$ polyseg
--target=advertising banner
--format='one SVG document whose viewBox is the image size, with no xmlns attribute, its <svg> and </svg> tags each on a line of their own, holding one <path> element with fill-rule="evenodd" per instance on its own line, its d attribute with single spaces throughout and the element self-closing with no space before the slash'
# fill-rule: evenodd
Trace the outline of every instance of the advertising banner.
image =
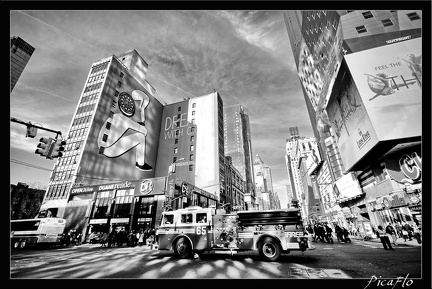
<svg viewBox="0 0 432 289">
<path fill-rule="evenodd" d="M 344 56 L 367 112 L 377 135 L 379 141 L 421 136 L 422 130 L 422 37 L 410 40 L 396 43 L 367 50 Z"/>
<path fill-rule="evenodd" d="M 311 152 L 306 159 L 306 164 L 308 175 L 311 175 L 322 162 L 322 160 L 318 147 L 317 143 L 312 144 L 312 148 Z"/>
<path fill-rule="evenodd" d="M 152 91 L 148 91 L 144 85 L 133 77 L 115 57 L 111 62 L 96 105 L 93 121 L 90 127 L 87 140 L 83 142 L 84 146 L 75 148 L 83 150 L 77 181 L 90 185 L 99 183 L 104 180 L 141 179 L 154 177 L 156 164 L 156 159 L 163 106 L 154 96 Z"/>
<path fill-rule="evenodd" d="M 336 141 L 338 145 L 341 157 L 344 165 L 345 171 L 349 171 L 353 165 L 357 162 L 371 149 L 378 143 L 378 139 L 358 90 L 345 61 L 343 61 L 337 78 L 336 79 L 327 108 L 327 113 L 336 136 Z"/>
<path fill-rule="evenodd" d="M 358 196 L 363 194 L 363 193 L 356 177 L 353 173 L 349 173 L 343 176 L 338 180 L 336 181 L 336 185 L 340 193 L 339 198 L 339 200 L 349 199 L 354 198 Z"/>
</svg>

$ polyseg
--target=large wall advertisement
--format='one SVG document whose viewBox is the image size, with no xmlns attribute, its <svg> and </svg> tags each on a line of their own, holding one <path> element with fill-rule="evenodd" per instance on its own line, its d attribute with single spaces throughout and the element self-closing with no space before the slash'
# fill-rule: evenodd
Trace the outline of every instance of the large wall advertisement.
<svg viewBox="0 0 432 289">
<path fill-rule="evenodd" d="M 175 177 L 184 181 L 194 184 L 195 182 L 194 176 L 195 160 L 192 156 L 196 153 L 190 149 L 196 144 L 196 127 L 192 124 L 190 114 L 189 105 L 189 101 L 183 101 L 181 102 L 165 106 L 164 109 L 162 119 L 162 125 L 159 138 L 159 146 L 157 160 L 156 176 L 165 176 L 169 173 L 175 174 Z M 174 158 L 176 158 L 175 167 L 173 166 Z M 189 170 L 189 165 L 192 165 L 192 171 Z M 168 172 L 170 167 L 173 171 Z"/>
<path fill-rule="evenodd" d="M 92 125 L 83 152 L 76 182 L 89 185 L 98 183 L 128 179 L 142 179 L 154 177 L 155 171 L 162 112 L 163 107 L 148 89 L 134 78 L 117 59 L 113 58 L 99 100 Z"/>
<path fill-rule="evenodd" d="M 414 39 L 363 51 L 345 56 L 346 61 L 370 119 L 380 141 L 421 136 L 422 129 L 421 125 L 422 121 L 422 38 Z"/>
<path fill-rule="evenodd" d="M 379 142 L 362 100 L 346 64 L 343 60 L 337 79 L 336 79 L 327 108 L 327 112 L 333 129 L 336 135 L 336 139 L 345 170 L 347 171 L 371 149 Z"/>
</svg>

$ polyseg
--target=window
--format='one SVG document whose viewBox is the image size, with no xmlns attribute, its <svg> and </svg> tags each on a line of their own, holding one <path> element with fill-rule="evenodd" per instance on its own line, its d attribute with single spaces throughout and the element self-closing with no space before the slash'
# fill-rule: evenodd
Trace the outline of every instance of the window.
<svg viewBox="0 0 432 289">
<path fill-rule="evenodd" d="M 190 141 L 193 142 L 194 140 L 194 136 L 191 136 Z"/>
<path fill-rule="evenodd" d="M 106 142 L 107 140 L 108 135 L 106 134 L 104 134 L 102 140 L 102 141 Z"/>
<path fill-rule="evenodd" d="M 119 91 L 115 90 L 114 96 L 117 97 L 118 97 L 119 93 Z"/>
<path fill-rule="evenodd" d="M 124 76 L 123 72 L 120 72 L 120 78 L 123 78 Z"/>
<path fill-rule="evenodd" d="M 195 119 L 193 118 L 191 122 L 193 124 L 195 124 Z"/>
<path fill-rule="evenodd" d="M 163 224 L 173 224 L 174 222 L 173 223 L 174 219 L 174 215 L 164 215 Z"/>
<path fill-rule="evenodd" d="M 177 161 L 177 157 L 174 157 L 173 159 L 173 163 L 175 163 Z"/>
<path fill-rule="evenodd" d="M 192 115 L 195 115 L 195 111 L 192 111 Z"/>
<path fill-rule="evenodd" d="M 365 26 L 363 25 L 361 26 L 356 27 L 356 29 L 359 34 L 367 32 L 367 30 Z"/>
<path fill-rule="evenodd" d="M 193 161 L 194 159 L 194 155 L 192 153 L 190 156 L 190 161 Z"/>
<path fill-rule="evenodd" d="M 191 145 L 190 147 L 190 151 L 194 151 L 194 145 Z"/>
<path fill-rule="evenodd" d="M 178 144 L 178 138 L 175 139 L 175 144 Z"/>
<path fill-rule="evenodd" d="M 178 148 L 176 148 L 178 147 L 174 148 L 174 153 L 178 153 Z"/>
<path fill-rule="evenodd" d="M 118 81 L 117 85 L 120 87 L 121 87 L 122 83 L 121 81 Z"/>
<path fill-rule="evenodd" d="M 111 125 L 110 121 L 109 123 L 108 121 L 106 124 L 106 129 L 109 130 Z"/>
<path fill-rule="evenodd" d="M 192 108 L 195 108 L 196 107 L 196 103 L 193 103 L 192 106 Z"/>
<path fill-rule="evenodd" d="M 181 107 L 178 107 L 178 111 L 181 111 Z"/>
<path fill-rule="evenodd" d="M 193 171 L 193 165 L 189 165 L 189 171 Z"/>
<path fill-rule="evenodd" d="M 182 214 L 181 217 L 181 223 L 192 223 L 192 214 Z"/>
<path fill-rule="evenodd" d="M 419 15 L 415 12 L 411 13 L 409 13 L 407 14 L 408 18 L 412 21 L 420 19 Z"/>
<path fill-rule="evenodd" d="M 196 214 L 197 223 L 207 223 L 207 214 L 205 213 L 200 213 Z"/>
<path fill-rule="evenodd" d="M 365 19 L 372 18 L 373 16 L 371 12 L 369 11 L 363 13 L 362 14 Z"/>
<path fill-rule="evenodd" d="M 385 19 L 380 21 L 382 22 L 382 23 L 384 27 L 392 26 L 393 24 L 391 20 L 392 19 Z"/>
</svg>

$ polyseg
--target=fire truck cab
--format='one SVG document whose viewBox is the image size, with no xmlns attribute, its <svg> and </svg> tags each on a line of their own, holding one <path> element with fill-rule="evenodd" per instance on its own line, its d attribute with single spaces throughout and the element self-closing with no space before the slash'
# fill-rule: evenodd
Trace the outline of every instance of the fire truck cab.
<svg viewBox="0 0 432 289">
<path fill-rule="evenodd" d="M 175 255 L 181 258 L 189 257 L 194 253 L 199 253 L 214 251 L 226 251 L 232 254 L 241 251 L 257 250 L 263 259 L 269 261 L 276 261 L 282 253 L 288 253 L 292 250 L 304 251 L 313 248 L 304 233 L 301 223 L 299 209 L 290 209 L 255 211 L 242 211 L 226 214 L 224 210 L 217 210 L 213 208 L 205 208 L 194 206 L 183 209 L 163 212 L 160 225 L 156 232 L 156 238 L 159 250 L 168 250 L 173 249 Z"/>
</svg>

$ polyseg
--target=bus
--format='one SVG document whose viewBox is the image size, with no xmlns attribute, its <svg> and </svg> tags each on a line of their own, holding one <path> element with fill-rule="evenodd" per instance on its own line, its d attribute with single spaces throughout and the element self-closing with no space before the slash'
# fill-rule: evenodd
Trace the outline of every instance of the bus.
<svg viewBox="0 0 432 289">
<path fill-rule="evenodd" d="M 11 246 L 15 249 L 23 249 L 28 246 L 47 245 L 63 245 L 63 235 L 66 223 L 65 219 L 53 217 L 47 217 L 45 218 L 26 219 L 16 220 L 11 220 Z"/>
</svg>

